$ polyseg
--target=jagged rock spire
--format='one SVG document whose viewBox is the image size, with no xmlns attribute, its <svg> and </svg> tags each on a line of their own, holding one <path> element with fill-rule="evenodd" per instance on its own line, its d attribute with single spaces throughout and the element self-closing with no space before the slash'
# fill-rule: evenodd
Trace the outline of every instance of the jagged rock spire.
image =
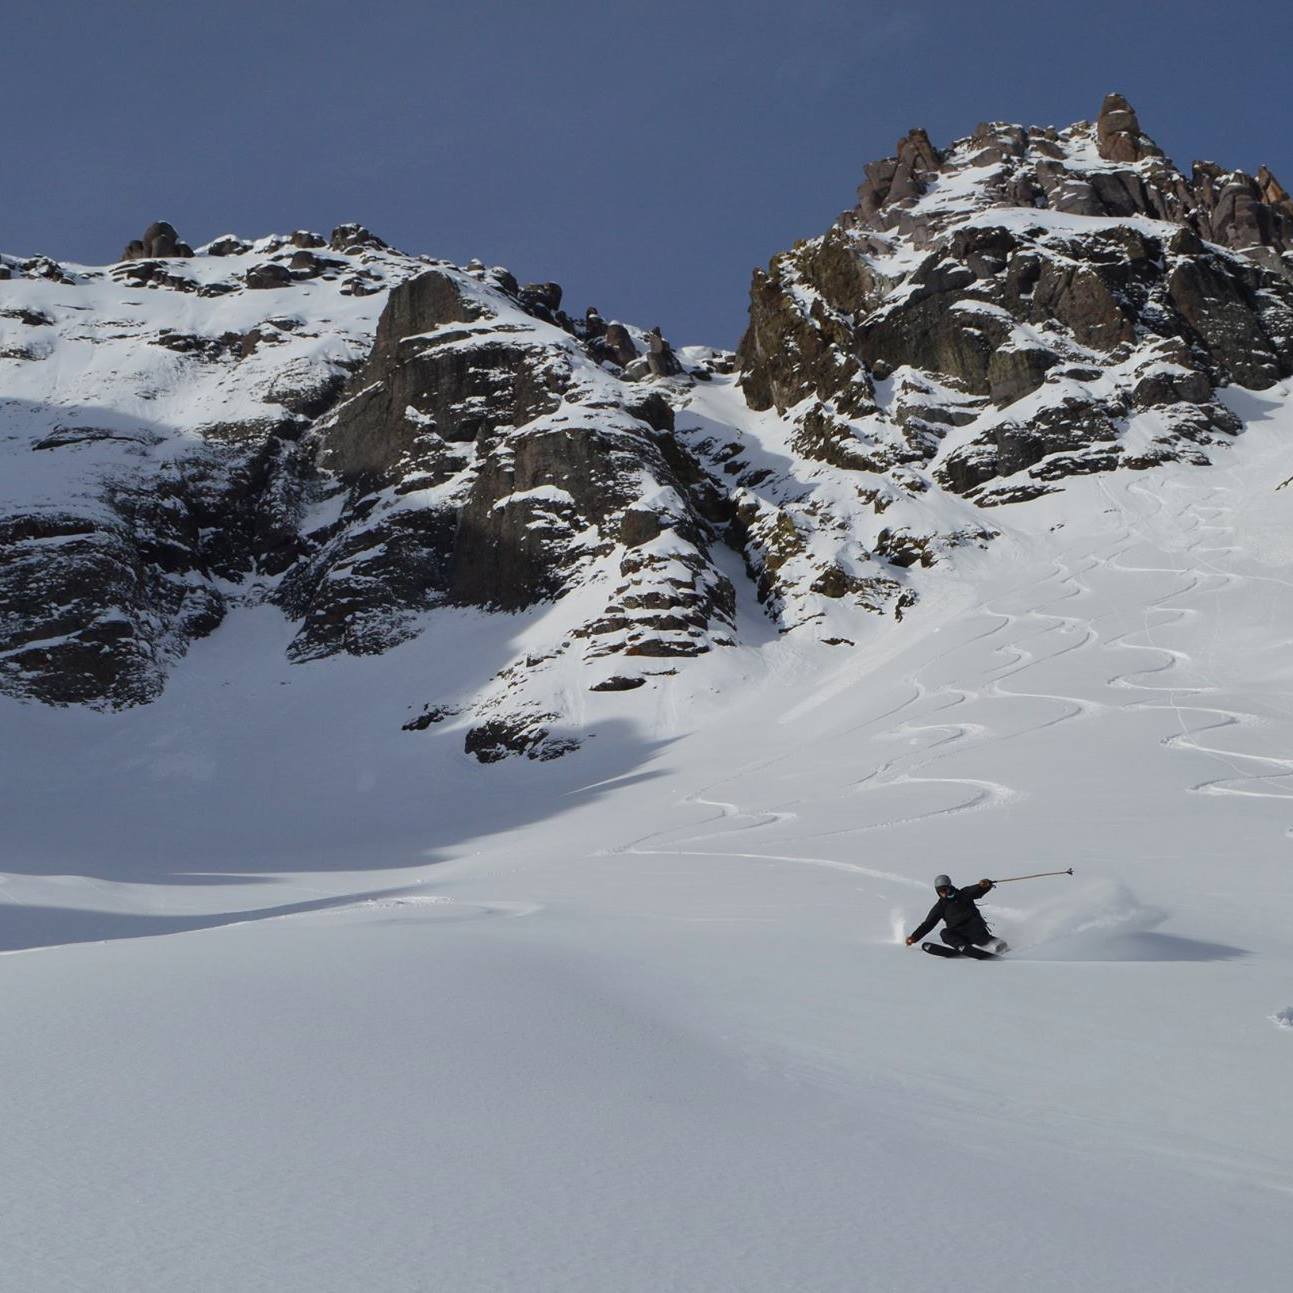
<svg viewBox="0 0 1293 1293">
<path fill-rule="evenodd" d="M 1136 113 L 1125 97 L 1118 93 L 1109 93 L 1104 98 L 1096 125 L 1098 151 L 1105 160 L 1133 163 L 1152 157 L 1163 157 L 1162 150 L 1147 136 L 1143 134 Z"/>
<path fill-rule="evenodd" d="M 866 181 L 858 188 L 859 208 L 868 217 L 885 204 L 917 196 L 924 192 L 926 177 L 938 170 L 942 157 L 923 128 L 914 128 L 898 141 L 896 156 L 866 165 Z"/>
</svg>

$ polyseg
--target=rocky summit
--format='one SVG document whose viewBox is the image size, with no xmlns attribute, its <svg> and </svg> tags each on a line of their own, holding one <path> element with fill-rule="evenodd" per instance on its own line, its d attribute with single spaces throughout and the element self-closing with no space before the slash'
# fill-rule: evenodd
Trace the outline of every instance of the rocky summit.
<svg viewBox="0 0 1293 1293">
<path fill-rule="evenodd" d="M 989 560 L 1008 504 L 1027 506 L 1079 474 L 1212 464 L 1244 427 L 1230 389 L 1268 387 L 1293 373 L 1293 201 L 1275 178 L 1197 161 L 1186 175 L 1149 138 L 1126 99 L 1111 93 L 1096 118 L 1061 129 L 988 123 L 941 147 L 917 129 L 866 171 L 856 202 L 824 235 L 798 243 L 753 276 L 748 327 L 736 353 L 671 345 L 662 332 L 568 308 L 555 282 L 522 283 L 508 270 L 402 253 L 359 224 L 248 240 L 230 234 L 193 248 L 164 220 L 127 243 L 120 264 L 98 268 L 4 255 L 0 275 L 0 691 L 27 702 L 112 710 L 155 700 L 177 661 L 239 608 L 274 607 L 291 629 L 283 649 L 298 666 L 424 647 L 407 702 L 409 733 L 451 733 L 477 759 L 559 757 L 594 733 L 601 718 L 680 690 L 700 660 L 775 632 L 846 650 L 885 617 L 901 618 L 959 560 Z M 482 662 L 472 682 L 438 683 L 435 627 L 451 625 Z"/>
<path fill-rule="evenodd" d="M 774 408 L 796 426 L 795 445 L 806 456 L 888 473 L 904 468 L 983 507 L 1037 497 L 1073 473 L 1147 467 L 1166 460 L 1209 461 L 1209 450 L 1241 430 L 1218 392 L 1230 384 L 1264 389 L 1293 370 L 1293 200 L 1264 167 L 1255 177 L 1201 161 L 1185 176 L 1144 133 L 1127 100 L 1111 93 L 1096 120 L 1062 130 L 989 123 L 940 150 L 918 129 L 899 140 L 896 156 L 869 165 L 857 201 L 824 236 L 799 244 L 754 277 L 750 326 L 740 346 L 741 385 L 752 408 Z"/>
</svg>

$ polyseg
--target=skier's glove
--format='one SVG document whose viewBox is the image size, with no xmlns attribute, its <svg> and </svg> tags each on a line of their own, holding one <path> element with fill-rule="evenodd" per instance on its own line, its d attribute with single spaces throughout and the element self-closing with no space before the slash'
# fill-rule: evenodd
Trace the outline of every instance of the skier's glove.
<svg viewBox="0 0 1293 1293">
<path fill-rule="evenodd" d="M 993 882 L 989 879 L 985 878 L 980 882 L 985 891 L 989 891 L 995 887 Z"/>
<path fill-rule="evenodd" d="M 905 941 L 908 946 L 913 945 L 914 939 L 908 936 Z"/>
</svg>

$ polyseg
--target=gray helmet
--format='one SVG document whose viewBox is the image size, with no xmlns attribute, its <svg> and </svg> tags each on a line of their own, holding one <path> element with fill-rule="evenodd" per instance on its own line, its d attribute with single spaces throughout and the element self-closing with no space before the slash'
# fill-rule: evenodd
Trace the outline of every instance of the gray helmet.
<svg viewBox="0 0 1293 1293">
<path fill-rule="evenodd" d="M 949 877 L 943 873 L 935 877 L 934 884 L 935 891 L 937 891 L 945 887 L 950 888 L 954 887 Z"/>
</svg>

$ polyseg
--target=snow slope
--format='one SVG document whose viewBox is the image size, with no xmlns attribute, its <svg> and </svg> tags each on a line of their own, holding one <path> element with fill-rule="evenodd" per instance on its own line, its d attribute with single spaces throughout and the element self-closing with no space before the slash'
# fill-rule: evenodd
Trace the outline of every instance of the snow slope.
<svg viewBox="0 0 1293 1293">
<path fill-rule="evenodd" d="M 1001 539 L 932 571 L 920 605 L 846 654 L 770 631 L 745 604 L 740 647 L 693 661 L 683 686 L 591 697 L 575 671 L 550 681 L 576 719 L 585 705 L 598 735 L 556 763 L 475 765 L 450 733 L 398 731 L 412 680 L 465 689 L 493 671 L 479 612 L 439 613 L 422 636 L 381 656 L 286 665 L 287 624 L 272 606 L 242 607 L 188 653 L 158 702 L 114 715 L 0 702 L 5 871 L 0 892 L 0 1011 L 8 1038 L 0 1097 L 0 1231 L 8 1287 L 47 1290 L 936 1290 L 1274 1290 L 1287 1285 L 1293 1125 L 1287 1115 L 1293 1032 L 1277 1023 L 1293 1002 L 1291 584 L 1293 412 L 1282 389 L 1228 395 L 1249 428 L 1215 465 L 1074 479 L 1063 494 L 1000 512 Z M 936 960 L 900 944 L 930 903 L 935 871 L 962 881 L 1073 865 L 1076 877 L 1001 888 L 985 906 L 1017 953 L 995 966 Z M 509 640 L 490 619 L 500 659 L 543 625 L 520 617 Z"/>
</svg>

